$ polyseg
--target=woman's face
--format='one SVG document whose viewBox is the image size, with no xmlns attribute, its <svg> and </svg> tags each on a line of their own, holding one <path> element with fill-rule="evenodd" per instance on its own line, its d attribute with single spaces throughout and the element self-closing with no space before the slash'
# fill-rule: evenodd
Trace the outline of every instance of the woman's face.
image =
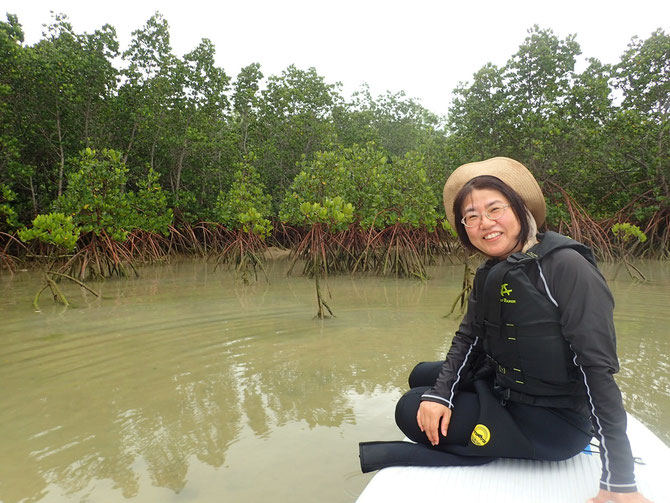
<svg viewBox="0 0 670 503">
<path fill-rule="evenodd" d="M 513 253 L 521 250 L 523 244 L 517 242 L 521 229 L 520 223 L 510 206 L 506 208 L 502 216 L 495 220 L 488 219 L 485 213 L 493 208 L 510 204 L 501 192 L 491 189 L 473 189 L 465 199 L 461 210 L 464 217 L 474 213 L 482 216 L 479 224 L 473 227 L 465 227 L 468 236 L 473 246 L 489 257 L 504 259 Z"/>
</svg>

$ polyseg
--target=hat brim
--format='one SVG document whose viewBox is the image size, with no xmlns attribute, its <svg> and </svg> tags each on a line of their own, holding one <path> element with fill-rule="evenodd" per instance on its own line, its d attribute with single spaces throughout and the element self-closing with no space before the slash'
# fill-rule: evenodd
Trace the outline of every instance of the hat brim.
<svg viewBox="0 0 670 503">
<path fill-rule="evenodd" d="M 453 210 L 453 203 L 456 196 L 463 186 L 473 178 L 484 175 L 488 175 L 496 177 L 518 193 L 533 216 L 539 228 L 544 222 L 546 217 L 546 203 L 540 187 L 530 171 L 521 163 L 512 159 L 504 157 L 496 157 L 483 161 L 470 163 L 459 166 L 449 177 L 445 184 L 443 195 L 446 216 L 452 227 L 456 228 L 455 216 Z"/>
</svg>

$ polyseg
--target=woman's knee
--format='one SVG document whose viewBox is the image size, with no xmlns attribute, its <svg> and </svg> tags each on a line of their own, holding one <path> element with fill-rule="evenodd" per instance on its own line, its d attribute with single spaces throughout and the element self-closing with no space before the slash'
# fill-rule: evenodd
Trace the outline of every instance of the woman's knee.
<svg viewBox="0 0 670 503">
<path fill-rule="evenodd" d="M 421 400 L 421 395 L 430 388 L 426 386 L 414 388 L 405 393 L 397 402 L 395 413 L 396 424 L 407 437 L 416 442 L 426 443 L 427 439 L 425 435 L 419 428 L 417 422 L 417 413 Z"/>
<path fill-rule="evenodd" d="M 409 376 L 409 385 L 410 389 L 424 386 L 431 387 L 435 384 L 443 363 L 441 360 L 436 362 L 421 362 L 416 365 Z"/>
<path fill-rule="evenodd" d="M 476 395 L 471 393 L 464 393 L 456 396 L 456 406 L 451 415 L 447 438 L 440 436 L 440 444 L 465 444 L 469 441 L 472 430 L 477 421 L 479 413 L 479 403 Z M 430 443 L 425 433 L 420 430 L 417 421 L 417 412 L 422 401 L 421 396 L 431 388 L 424 386 L 411 389 L 400 398 L 396 406 L 395 417 L 397 426 L 412 441 L 426 444 Z"/>
</svg>

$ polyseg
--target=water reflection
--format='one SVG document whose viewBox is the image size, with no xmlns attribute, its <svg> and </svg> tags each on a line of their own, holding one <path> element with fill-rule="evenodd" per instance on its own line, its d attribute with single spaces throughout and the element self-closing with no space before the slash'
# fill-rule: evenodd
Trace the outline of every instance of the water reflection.
<svg viewBox="0 0 670 503">
<path fill-rule="evenodd" d="M 670 324 L 670 263 L 643 262 L 640 267 L 649 280 L 645 283 L 634 282 L 624 277 L 611 282 L 616 301 L 615 320 L 617 329 L 621 371 L 617 379 L 624 395 L 624 399 L 627 409 L 640 418 L 667 443 L 670 444 L 670 424 L 668 420 L 670 409 L 670 339 L 668 331 Z M 605 267 L 606 274 L 614 269 L 611 267 Z"/>
<path fill-rule="evenodd" d="M 312 320 L 315 309 L 313 283 L 302 277 L 285 278 L 285 264 L 275 264 L 269 279 L 246 287 L 236 284 L 232 275 L 196 261 L 164 267 L 146 268 L 140 280 L 118 280 L 100 284 L 103 300 L 71 290 L 74 308 L 64 311 L 43 301 L 43 313 L 32 313 L 31 302 L 39 279 L 31 273 L 0 281 L 2 329 L 0 340 L 0 381 L 3 390 L 0 414 L 0 500 L 7 503 L 47 501 L 246 501 L 352 501 L 368 479 L 358 474 L 356 443 L 360 440 L 400 438 L 392 420 L 394 402 L 405 387 L 406 374 L 416 361 L 442 357 L 459 320 L 442 318 L 459 288 L 461 267 L 436 268 L 428 283 L 372 278 L 330 278 L 335 318 L 324 321 Z M 669 440 L 670 428 L 661 421 L 670 412 L 667 327 L 670 277 L 662 266 L 647 286 L 619 280 L 613 285 L 617 299 L 617 321 L 623 369 L 619 379 L 628 407 Z M 644 309 L 655 301 L 653 320 Z"/>
</svg>

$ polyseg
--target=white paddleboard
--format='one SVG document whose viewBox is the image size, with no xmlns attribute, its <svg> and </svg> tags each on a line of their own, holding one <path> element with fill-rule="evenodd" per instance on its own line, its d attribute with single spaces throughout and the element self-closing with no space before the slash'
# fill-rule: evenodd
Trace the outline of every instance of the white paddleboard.
<svg viewBox="0 0 670 503">
<path fill-rule="evenodd" d="M 597 494 L 601 472 L 601 461 L 596 447 L 581 453 L 568 460 L 557 462 L 514 459 L 499 459 L 483 466 L 460 467 L 391 467 L 380 470 L 372 479 L 358 498 L 357 503 L 403 503 L 423 501 L 486 503 L 581 503 Z M 636 461 L 635 474 L 639 490 L 654 503 L 670 503 L 670 491 L 667 487 L 670 459 L 670 448 L 634 417 L 629 414 L 627 432 Z"/>
</svg>

